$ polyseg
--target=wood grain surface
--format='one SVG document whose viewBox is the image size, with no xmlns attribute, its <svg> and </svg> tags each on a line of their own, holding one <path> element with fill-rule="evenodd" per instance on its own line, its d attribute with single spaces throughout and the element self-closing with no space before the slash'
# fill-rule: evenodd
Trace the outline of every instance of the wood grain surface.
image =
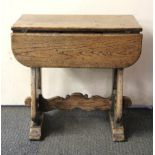
<svg viewBox="0 0 155 155">
<path fill-rule="evenodd" d="M 61 97 L 59 96 L 53 97 L 49 99 L 44 98 L 42 95 L 40 96 L 39 101 L 40 109 L 38 109 L 42 112 L 45 112 L 50 111 L 54 109 L 69 110 L 73 109 L 78 108 L 89 111 L 92 110 L 98 109 L 102 110 L 106 110 L 111 109 L 112 103 L 112 102 L 111 98 L 106 98 L 96 95 L 89 98 L 87 94 L 84 95 L 80 93 L 74 93 L 71 95 L 67 95 L 66 98 Z M 132 102 L 130 98 L 126 96 L 123 96 L 123 107 L 124 109 L 131 106 L 132 104 Z M 31 107 L 32 102 L 31 97 L 27 97 L 25 100 L 25 105 L 29 107 Z"/>
<path fill-rule="evenodd" d="M 29 138 L 31 140 L 41 140 L 43 138 L 42 135 L 43 126 L 44 118 L 44 114 L 42 113 L 39 118 L 39 120 L 40 118 L 39 123 L 36 124 L 35 122 L 31 121 L 30 125 Z"/>
<path fill-rule="evenodd" d="M 117 86 L 116 99 L 114 113 L 114 121 L 119 122 L 120 122 L 122 118 L 122 114 L 123 110 L 122 111 L 123 107 L 123 69 L 118 69 L 117 72 Z"/>
<path fill-rule="evenodd" d="M 46 33 L 13 33 L 12 38 L 12 46 L 13 52 L 17 60 L 24 65 L 30 67 L 95 67 L 102 68 L 100 67 L 107 68 L 122 68 L 127 67 L 135 63 L 138 59 L 141 53 L 142 34 L 72 34 L 50 33 L 52 34 Z"/>
<path fill-rule="evenodd" d="M 65 98 L 57 96 L 47 100 L 48 99 L 41 98 L 40 102 L 41 102 L 43 106 L 42 108 L 44 112 L 49 111 L 55 109 L 67 110 L 71 110 L 77 108 L 88 111 L 99 109 L 102 110 L 109 110 L 111 107 L 111 102 L 110 98 L 105 98 L 96 95 L 89 98 L 87 94 L 84 95 L 80 93 L 74 93 L 70 95 L 65 96 L 67 97 Z"/>
<path fill-rule="evenodd" d="M 143 29 L 142 28 L 138 23 L 134 17 L 135 16 L 129 15 L 24 15 L 19 18 L 19 19 L 12 27 L 13 32 L 14 31 L 23 31 L 27 32 L 32 31 L 48 31 L 57 32 L 55 31 L 69 32 L 73 31 L 74 32 L 79 32 L 83 31 L 90 32 L 90 31 L 97 32 L 112 32 L 110 31 L 117 32 L 119 31 L 124 32 L 126 31 L 131 32 L 139 32 Z"/>
<path fill-rule="evenodd" d="M 116 127 L 114 119 L 115 119 L 112 113 L 110 112 L 109 111 L 110 125 L 111 125 L 112 139 L 114 142 L 119 142 L 127 140 L 126 139 L 125 135 L 124 126 L 122 122 L 119 124 L 120 125 Z"/>
</svg>

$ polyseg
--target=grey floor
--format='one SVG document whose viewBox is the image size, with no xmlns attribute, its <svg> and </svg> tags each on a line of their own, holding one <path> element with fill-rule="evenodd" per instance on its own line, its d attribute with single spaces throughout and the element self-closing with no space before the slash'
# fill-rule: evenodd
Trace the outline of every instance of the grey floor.
<svg viewBox="0 0 155 155">
<path fill-rule="evenodd" d="M 128 141 L 124 142 L 118 142 L 116 143 L 112 142 L 109 121 L 108 113 L 99 111 L 87 112 L 79 110 L 74 110 L 69 112 L 59 111 L 55 110 L 45 114 L 45 121 L 46 127 L 44 127 L 44 133 L 45 139 L 39 142 L 37 141 L 28 141 L 29 121 L 30 109 L 26 107 L 2 107 L 2 115 L 1 119 L 2 127 L 2 145 L 1 143 L 2 151 L 2 155 L 152 155 L 153 149 L 153 125 L 152 110 L 144 109 L 139 110 L 133 109 L 126 110 L 125 114 L 126 130 Z"/>
</svg>

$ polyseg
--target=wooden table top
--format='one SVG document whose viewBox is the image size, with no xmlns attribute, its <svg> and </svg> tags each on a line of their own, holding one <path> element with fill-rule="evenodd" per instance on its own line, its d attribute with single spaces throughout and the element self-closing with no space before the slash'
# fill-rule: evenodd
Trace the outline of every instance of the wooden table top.
<svg viewBox="0 0 155 155">
<path fill-rule="evenodd" d="M 134 16 L 130 15 L 22 15 L 16 23 L 12 26 L 12 30 L 14 31 L 25 32 L 72 32 L 127 32 L 138 32 L 142 31 L 142 27 L 139 25 Z"/>
</svg>

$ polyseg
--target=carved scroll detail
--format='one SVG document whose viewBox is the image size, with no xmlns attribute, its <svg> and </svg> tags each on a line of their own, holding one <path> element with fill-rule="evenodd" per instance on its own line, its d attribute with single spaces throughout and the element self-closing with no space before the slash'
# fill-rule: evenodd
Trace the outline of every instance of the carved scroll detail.
<svg viewBox="0 0 155 155">
<path fill-rule="evenodd" d="M 49 111 L 53 109 L 69 110 L 77 108 L 88 111 L 97 109 L 104 110 L 109 110 L 111 107 L 112 102 L 111 102 L 110 98 L 104 98 L 96 95 L 89 98 L 87 94 L 84 95 L 80 93 L 74 93 L 70 95 L 67 95 L 65 98 L 57 96 L 50 99 L 46 99 L 41 96 L 40 96 L 39 100 L 40 106 L 40 110 L 43 111 Z M 30 105 L 31 99 L 32 98 L 28 98 L 25 100 L 25 104 L 27 105 Z"/>
<path fill-rule="evenodd" d="M 83 110 L 87 110 L 88 111 L 98 109 L 103 110 L 107 110 L 111 109 L 112 103 L 111 98 L 104 98 L 96 95 L 89 98 L 87 94 L 84 95 L 80 93 L 74 93 L 70 95 L 67 95 L 65 98 L 58 96 L 48 99 L 46 99 L 41 96 L 40 96 L 39 100 L 40 106 L 40 110 L 43 111 L 49 111 L 55 109 L 69 110 L 77 108 L 79 108 Z M 131 106 L 132 103 L 129 97 L 123 96 L 123 108 L 125 108 L 129 106 Z M 25 103 L 26 106 L 31 106 L 31 97 L 27 97 L 29 98 L 26 98 Z"/>
<path fill-rule="evenodd" d="M 45 99 L 41 99 L 41 103 L 46 106 L 44 106 L 44 111 L 48 111 L 54 109 L 70 110 L 75 108 L 79 108 L 83 110 L 87 110 L 88 111 L 98 109 L 103 110 L 107 110 L 111 108 L 111 101 L 112 100 L 108 99 L 98 96 L 93 96 L 89 98 L 88 99 L 88 95 L 84 95 L 80 93 L 73 93 L 71 96 L 69 95 L 66 96 L 66 98 L 58 97 L 60 96 L 56 97 L 47 100 Z"/>
</svg>

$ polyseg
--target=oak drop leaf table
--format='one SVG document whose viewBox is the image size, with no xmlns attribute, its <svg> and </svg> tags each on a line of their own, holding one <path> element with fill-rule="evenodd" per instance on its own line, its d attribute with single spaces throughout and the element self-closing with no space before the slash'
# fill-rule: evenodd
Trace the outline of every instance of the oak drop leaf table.
<svg viewBox="0 0 155 155">
<path fill-rule="evenodd" d="M 123 123 L 123 108 L 132 104 L 130 98 L 123 96 L 123 69 L 132 65 L 137 61 L 141 53 L 142 41 L 141 27 L 132 15 L 23 15 L 12 27 L 12 46 L 13 54 L 20 63 L 28 67 L 31 67 L 31 97 L 28 97 L 25 101 L 26 105 L 31 106 L 31 122 L 29 138 L 32 140 L 41 140 L 41 128 L 43 120 L 43 113 L 57 108 L 62 110 L 69 109 L 80 108 L 84 110 L 93 110 L 97 109 L 104 110 L 109 110 L 110 121 L 113 141 L 124 141 L 125 137 Z M 88 95 L 84 95 L 80 93 L 74 93 L 63 98 L 58 96 L 50 99 L 43 98 L 41 90 L 41 68 L 44 67 L 78 68 L 108 68 L 113 70 L 113 88 L 111 97 L 105 98 L 96 95 L 89 98 Z"/>
</svg>

